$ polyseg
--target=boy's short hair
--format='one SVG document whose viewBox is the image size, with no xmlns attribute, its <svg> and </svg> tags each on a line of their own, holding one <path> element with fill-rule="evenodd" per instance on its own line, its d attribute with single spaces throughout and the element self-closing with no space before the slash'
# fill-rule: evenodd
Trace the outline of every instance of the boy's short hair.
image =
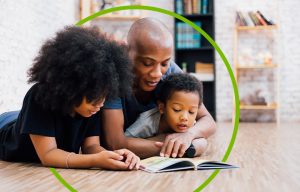
<svg viewBox="0 0 300 192">
<path fill-rule="evenodd" d="M 203 86 L 201 81 L 200 81 L 195 77 L 191 75 L 184 73 L 175 73 L 177 74 L 172 74 L 167 76 L 161 83 L 157 97 L 158 100 L 164 103 L 170 98 L 175 91 L 180 91 L 197 93 L 199 96 L 199 107 L 203 101 Z"/>
<path fill-rule="evenodd" d="M 65 114 L 72 112 L 75 106 L 79 106 L 81 104 L 83 97 L 86 97 L 88 102 L 90 102 L 101 99 L 105 97 L 115 98 L 128 93 L 131 89 L 133 77 L 132 72 L 132 65 L 128 56 L 127 47 L 109 39 L 106 35 L 101 33 L 98 28 L 85 28 L 73 26 L 69 26 L 56 33 L 55 37 L 46 41 L 43 45 L 34 61 L 33 65 L 28 72 L 29 78 L 28 83 L 37 83 L 37 91 L 35 94 L 35 99 L 43 108 L 64 113 Z"/>
</svg>

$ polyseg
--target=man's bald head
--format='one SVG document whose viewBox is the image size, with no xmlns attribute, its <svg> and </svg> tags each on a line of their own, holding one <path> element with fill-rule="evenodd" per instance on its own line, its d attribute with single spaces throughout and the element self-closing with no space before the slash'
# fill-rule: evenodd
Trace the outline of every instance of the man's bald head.
<svg viewBox="0 0 300 192">
<path fill-rule="evenodd" d="M 130 49 L 137 49 L 143 47 L 149 47 L 153 46 L 172 47 L 173 49 L 173 39 L 172 35 L 166 26 L 160 21 L 156 19 L 152 18 L 142 18 L 133 23 L 133 24 L 130 29 L 127 36 L 127 42 Z"/>
</svg>

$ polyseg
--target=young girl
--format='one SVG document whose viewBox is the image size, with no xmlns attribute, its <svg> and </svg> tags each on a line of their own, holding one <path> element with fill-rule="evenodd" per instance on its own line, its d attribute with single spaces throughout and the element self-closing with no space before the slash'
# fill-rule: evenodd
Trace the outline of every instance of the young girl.
<svg viewBox="0 0 300 192">
<path fill-rule="evenodd" d="M 125 135 L 129 137 L 148 138 L 161 134 L 176 132 L 181 133 L 185 132 L 195 124 L 196 116 L 203 99 L 202 83 L 192 76 L 187 74 L 178 73 L 170 75 L 163 80 L 160 86 L 158 96 L 157 94 L 158 108 L 155 108 L 142 113 L 140 115 L 136 122 L 133 124 L 126 130 Z M 204 151 L 207 145 L 207 142 L 205 138 L 200 138 L 193 140 L 191 146 L 186 151 L 184 155 L 186 157 L 192 157 L 201 155 Z"/>
<path fill-rule="evenodd" d="M 20 113 L 16 112 L 6 113 L 0 116 L 0 159 L 8 161 L 15 161 L 40 162 L 45 166 L 68 168 L 91 168 L 91 167 L 122 170 L 127 169 L 139 168 L 139 158 L 128 150 L 124 149 L 113 151 L 107 151 L 100 146 L 99 136 L 101 119 L 98 112 L 103 105 L 106 97 L 113 98 L 126 94 L 126 90 L 130 90 L 132 77 L 130 68 L 131 64 L 125 48 L 117 43 L 108 39 L 96 29 L 73 27 L 67 27 L 56 34 L 55 38 L 48 40 L 42 47 L 32 66 L 28 71 L 29 83 L 35 83 L 26 94 Z M 78 154 L 81 148 L 82 154 Z"/>
</svg>

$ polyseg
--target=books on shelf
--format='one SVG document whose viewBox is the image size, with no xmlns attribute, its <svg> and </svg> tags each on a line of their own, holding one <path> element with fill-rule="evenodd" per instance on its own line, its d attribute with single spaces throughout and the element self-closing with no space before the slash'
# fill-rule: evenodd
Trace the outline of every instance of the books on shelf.
<svg viewBox="0 0 300 192">
<path fill-rule="evenodd" d="M 239 26 L 261 26 L 274 25 L 274 22 L 269 19 L 259 11 L 250 11 L 246 13 L 242 13 L 241 11 L 237 11 L 236 14 L 236 24 Z"/>
<path fill-rule="evenodd" d="M 176 13 L 181 14 L 191 15 L 194 14 L 208 14 L 209 12 L 209 0 L 176 0 L 175 3 L 176 3 L 175 7 L 176 11 Z"/>
<path fill-rule="evenodd" d="M 152 173 L 168 172 L 172 171 L 185 170 L 202 170 L 221 169 L 227 169 L 238 168 L 237 166 L 231 165 L 223 162 L 215 161 L 204 160 L 199 158 L 171 158 L 163 157 L 155 156 L 157 157 L 152 157 L 142 160 L 141 163 L 142 167 L 141 170 Z"/>
<path fill-rule="evenodd" d="M 176 48 L 180 49 L 189 48 L 200 48 L 201 46 L 201 34 L 190 26 L 190 25 L 187 24 L 182 22 L 177 22 L 179 23 L 176 23 L 177 30 L 176 41 Z M 201 23 L 202 22 L 198 21 L 193 22 L 198 26 L 201 27 Z"/>
<path fill-rule="evenodd" d="M 198 73 L 205 73 L 212 74 L 214 73 L 213 69 L 213 65 L 212 63 L 208 63 L 196 62 L 195 65 L 195 72 Z"/>
</svg>

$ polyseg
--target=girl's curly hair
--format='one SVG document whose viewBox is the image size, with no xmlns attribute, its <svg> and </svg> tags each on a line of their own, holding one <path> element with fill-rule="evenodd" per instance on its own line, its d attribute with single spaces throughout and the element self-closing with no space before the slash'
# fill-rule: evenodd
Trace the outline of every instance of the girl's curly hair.
<svg viewBox="0 0 300 192">
<path fill-rule="evenodd" d="M 64 114 L 72 112 L 73 108 L 80 105 L 84 96 L 86 97 L 89 102 L 97 101 L 105 97 L 114 98 L 130 93 L 133 76 L 131 72 L 132 64 L 128 56 L 126 45 L 119 44 L 115 41 L 109 39 L 95 28 L 85 28 L 70 26 L 57 33 L 55 37 L 46 41 L 39 52 L 38 56 L 34 60 L 33 66 L 29 69 L 28 74 L 29 78 L 28 83 L 37 82 L 37 91 L 34 99 L 46 109 L 62 112 Z"/>
</svg>

